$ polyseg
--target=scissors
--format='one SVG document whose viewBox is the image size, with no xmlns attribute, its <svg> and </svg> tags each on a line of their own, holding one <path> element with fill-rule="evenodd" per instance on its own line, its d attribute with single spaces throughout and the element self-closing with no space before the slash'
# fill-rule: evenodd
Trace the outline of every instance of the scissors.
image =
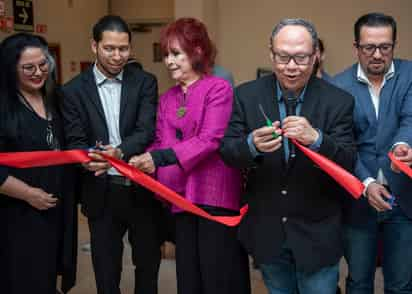
<svg viewBox="0 0 412 294">
<path fill-rule="evenodd" d="M 264 110 L 261 104 L 258 105 L 260 111 L 262 114 L 265 120 L 266 124 L 268 127 L 272 127 L 272 122 L 269 118 L 264 111 Z M 275 139 L 279 137 L 279 135 L 275 132 L 273 132 L 272 135 L 273 139 Z"/>
</svg>

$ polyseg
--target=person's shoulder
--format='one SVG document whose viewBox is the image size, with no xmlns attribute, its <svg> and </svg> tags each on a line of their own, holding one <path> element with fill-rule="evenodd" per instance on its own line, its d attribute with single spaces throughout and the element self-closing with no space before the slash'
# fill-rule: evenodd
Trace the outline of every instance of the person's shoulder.
<svg viewBox="0 0 412 294">
<path fill-rule="evenodd" d="M 133 78 L 147 80 L 156 80 L 156 79 L 155 75 L 151 73 L 146 71 L 143 69 L 131 64 L 126 64 L 124 68 L 124 74 L 127 75 L 131 75 Z"/>
<path fill-rule="evenodd" d="M 212 75 L 208 75 L 203 79 L 203 83 L 206 85 L 214 87 L 227 88 L 231 88 L 231 86 L 229 82 L 225 79 L 222 77 Z"/>
<path fill-rule="evenodd" d="M 359 64 L 355 63 L 342 71 L 333 76 L 332 80 L 333 82 L 349 80 L 356 78 L 357 66 Z"/>
<path fill-rule="evenodd" d="M 67 82 L 61 87 L 61 91 L 65 92 L 68 91 L 72 91 L 77 89 L 80 87 L 82 87 L 84 80 L 91 78 L 93 78 L 91 71 L 88 69 L 80 73 Z"/>
<path fill-rule="evenodd" d="M 349 102 L 349 103 L 354 99 L 352 95 L 345 90 L 332 83 L 326 81 L 322 79 L 316 78 L 315 78 L 313 82 L 318 86 L 318 88 L 321 92 L 321 97 L 324 97 L 325 102 L 331 102 L 332 104 L 336 104 Z"/>
<path fill-rule="evenodd" d="M 394 59 L 394 62 L 395 72 L 398 71 L 401 73 L 408 73 L 408 77 L 409 75 L 412 79 L 412 75 L 410 74 L 412 69 L 412 62 L 411 60 L 401 59 Z"/>
</svg>

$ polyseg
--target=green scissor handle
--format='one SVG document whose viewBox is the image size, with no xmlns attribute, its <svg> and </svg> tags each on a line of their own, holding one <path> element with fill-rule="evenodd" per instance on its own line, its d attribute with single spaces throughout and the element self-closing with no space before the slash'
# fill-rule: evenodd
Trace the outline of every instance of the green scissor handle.
<svg viewBox="0 0 412 294">
<path fill-rule="evenodd" d="M 259 104 L 259 108 L 261 112 L 265 119 L 266 123 L 266 124 L 268 127 L 272 127 L 272 122 L 268 117 L 264 111 L 262 106 L 263 105 Z M 273 132 L 272 135 L 273 139 L 276 139 L 280 136 L 275 132 Z"/>
</svg>

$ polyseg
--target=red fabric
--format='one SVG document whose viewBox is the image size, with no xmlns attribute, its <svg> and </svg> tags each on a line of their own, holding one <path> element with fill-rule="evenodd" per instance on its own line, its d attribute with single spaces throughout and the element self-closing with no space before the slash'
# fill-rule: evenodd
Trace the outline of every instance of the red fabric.
<svg viewBox="0 0 412 294">
<path fill-rule="evenodd" d="M 149 176 L 131 166 L 124 162 L 108 156 L 104 156 L 120 173 L 137 183 L 154 192 L 164 199 L 182 209 L 189 212 L 207 219 L 221 223 L 228 226 L 237 226 L 248 210 L 248 206 L 246 205 L 240 209 L 240 216 L 213 216 L 209 214 L 172 190 L 163 185 Z M 69 151 L 40 151 L 26 152 L 0 153 L 0 165 L 21 168 L 37 167 L 64 164 L 79 163 L 84 163 L 90 161 L 86 151 L 82 150 L 71 150 Z"/>
<path fill-rule="evenodd" d="M 307 156 L 315 163 L 325 172 L 330 175 L 333 179 L 349 192 L 355 199 L 359 199 L 364 189 L 364 185 L 361 181 L 341 167 L 335 163 L 323 156 L 298 143 L 297 141 L 293 140 L 293 143 Z"/>
<path fill-rule="evenodd" d="M 207 219 L 221 223 L 228 226 L 234 226 L 238 225 L 248 209 L 247 204 L 240 209 L 240 215 L 236 216 L 213 216 L 208 213 L 175 192 L 149 176 L 124 162 L 108 156 L 104 156 L 119 172 L 133 181 L 156 193 L 165 200 L 184 210 Z M 84 163 L 90 161 L 86 150 L 71 150 L 69 151 L 44 151 L 0 153 L 0 165 L 21 168 L 37 167 L 53 165 L 77 163 Z M 364 187 L 360 181 L 341 167 L 331 161 L 323 156 L 309 149 L 294 141 L 294 144 L 307 156 L 323 170 L 333 178 L 355 198 L 358 199 L 362 194 Z M 412 177 L 412 170 L 406 165 L 400 162 L 395 162 L 403 171 L 406 166 L 408 175 Z M 396 160 L 389 154 L 392 160 Z"/>
<path fill-rule="evenodd" d="M 394 165 L 400 170 L 407 175 L 412 178 L 412 170 L 410 166 L 401 161 L 397 160 L 392 152 L 389 152 L 388 155 Z"/>
</svg>

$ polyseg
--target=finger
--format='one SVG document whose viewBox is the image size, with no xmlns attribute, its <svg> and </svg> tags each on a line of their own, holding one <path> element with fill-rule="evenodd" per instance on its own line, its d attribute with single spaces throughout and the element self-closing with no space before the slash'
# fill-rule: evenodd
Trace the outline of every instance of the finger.
<svg viewBox="0 0 412 294">
<path fill-rule="evenodd" d="M 108 169 L 110 166 L 110 164 L 106 162 L 92 162 L 89 164 L 89 168 L 93 171 L 96 171 L 102 169 Z"/>
<path fill-rule="evenodd" d="M 368 198 L 368 200 L 369 204 L 379 212 L 383 211 L 382 210 L 382 208 L 373 197 L 372 197 Z"/>
<path fill-rule="evenodd" d="M 257 129 L 253 131 L 253 135 L 255 138 L 264 136 L 269 135 L 277 130 L 273 127 L 266 127 L 268 126 Z"/>
<path fill-rule="evenodd" d="M 49 203 L 54 204 L 58 202 L 58 199 L 54 197 L 49 197 L 48 195 L 48 197 L 44 199 L 47 203 Z"/>
<path fill-rule="evenodd" d="M 392 196 L 388 191 L 388 190 L 383 187 L 382 187 L 380 191 L 382 195 L 388 199 L 391 199 L 392 197 Z"/>
<path fill-rule="evenodd" d="M 407 154 L 408 152 L 408 148 L 409 150 L 408 146 L 406 146 L 402 144 L 401 144 L 397 146 L 396 146 L 393 151 L 394 155 L 397 156 L 402 156 Z"/>
<path fill-rule="evenodd" d="M 273 133 L 269 134 L 271 135 L 265 135 L 267 136 L 260 137 L 256 140 L 255 145 L 260 145 L 258 144 L 265 143 L 282 137 L 280 137 L 274 138 Z"/>
<path fill-rule="evenodd" d="M 263 152 L 271 152 L 276 150 L 280 148 L 281 146 L 281 140 L 282 139 L 278 138 L 274 140 L 273 140 L 263 143 L 260 144 L 258 149 Z"/>
<path fill-rule="evenodd" d="M 280 127 L 280 121 L 276 121 L 272 123 L 272 126 L 277 129 Z"/>
<path fill-rule="evenodd" d="M 293 116 L 287 116 L 282 122 L 282 124 L 285 124 L 295 122 L 300 120 L 304 117 L 299 116 L 295 116 L 291 115 Z"/>
<path fill-rule="evenodd" d="M 377 196 L 379 197 L 375 197 L 375 199 L 377 206 L 383 210 L 385 210 L 392 209 L 392 208 L 389 203 L 386 202 L 382 197 L 383 196 Z"/>
<path fill-rule="evenodd" d="M 108 170 L 104 169 L 105 170 L 102 169 L 100 170 L 95 171 L 94 175 L 97 176 L 99 176 L 103 174 Z"/>
<path fill-rule="evenodd" d="M 105 161 L 107 160 L 103 158 L 101 154 L 104 152 L 102 151 L 92 151 L 94 152 L 89 152 L 88 155 L 93 161 L 98 161 L 100 162 Z"/>
</svg>

